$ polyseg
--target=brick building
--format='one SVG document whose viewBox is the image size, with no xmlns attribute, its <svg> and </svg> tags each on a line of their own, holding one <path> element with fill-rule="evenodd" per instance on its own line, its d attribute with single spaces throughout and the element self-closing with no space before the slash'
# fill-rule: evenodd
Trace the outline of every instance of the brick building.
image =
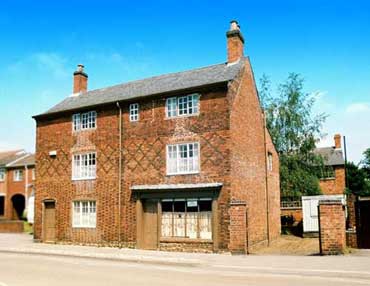
<svg viewBox="0 0 370 286">
<path fill-rule="evenodd" d="M 18 220 L 22 218 L 24 212 L 27 208 L 28 199 L 33 195 L 33 184 L 35 177 L 35 170 L 34 155 L 27 153 L 23 150 L 13 150 L 15 151 L 0 152 L 0 232 L 3 230 L 8 229 L 8 224 L 9 220 Z"/>
<path fill-rule="evenodd" d="M 216 251 L 247 252 L 276 238 L 280 232 L 280 222 L 279 159 L 266 128 L 249 59 L 243 55 L 244 41 L 238 23 L 232 20 L 230 29 L 227 33 L 227 62 L 193 70 L 163 75 L 91 91 L 87 90 L 88 77 L 81 64 L 74 74 L 73 94 L 46 112 L 34 117 L 37 123 L 36 156 L 36 206 L 34 235 L 36 240 L 86 244 L 115 245 L 139 248 L 190 251 Z"/>
<path fill-rule="evenodd" d="M 329 147 L 316 148 L 316 152 L 321 155 L 324 161 L 325 168 L 321 177 L 320 182 L 320 186 L 321 190 L 324 195 L 343 195 L 345 191 L 345 163 L 341 143 L 341 135 L 337 134 L 334 137 L 334 145 Z"/>
</svg>

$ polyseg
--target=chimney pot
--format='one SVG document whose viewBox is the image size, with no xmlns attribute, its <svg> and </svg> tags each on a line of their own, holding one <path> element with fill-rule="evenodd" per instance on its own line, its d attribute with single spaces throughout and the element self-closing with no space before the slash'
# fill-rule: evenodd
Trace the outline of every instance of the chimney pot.
<svg viewBox="0 0 370 286">
<path fill-rule="evenodd" d="M 341 136 L 340 134 L 336 134 L 334 137 L 335 147 L 336 148 L 338 149 L 341 148 Z"/>
<path fill-rule="evenodd" d="M 84 71 L 84 65 L 82 64 L 78 64 L 77 66 L 77 70 L 74 72 L 73 77 L 73 94 L 75 94 L 82 93 L 87 91 L 88 76 Z"/>
<path fill-rule="evenodd" d="M 236 20 L 232 20 L 230 23 L 230 27 L 229 32 L 228 30 L 226 34 L 227 38 L 227 51 L 228 63 L 231 63 L 236 61 L 243 57 L 244 51 L 244 39 L 240 30 L 240 26 Z"/>
<path fill-rule="evenodd" d="M 230 23 L 230 31 L 235 30 L 240 30 L 240 26 L 236 20 L 232 20 Z"/>
<path fill-rule="evenodd" d="M 82 64 L 78 64 L 77 67 L 77 71 L 79 72 L 83 72 L 84 70 L 84 65 Z"/>
</svg>

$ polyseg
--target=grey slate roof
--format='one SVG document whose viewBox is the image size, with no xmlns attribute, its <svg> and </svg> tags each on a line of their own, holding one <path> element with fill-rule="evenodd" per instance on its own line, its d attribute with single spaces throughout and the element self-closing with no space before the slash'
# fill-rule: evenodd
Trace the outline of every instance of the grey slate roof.
<svg viewBox="0 0 370 286">
<path fill-rule="evenodd" d="M 236 77 L 246 59 L 242 58 L 239 62 L 231 64 L 225 63 L 187 71 L 167 74 L 130 82 L 96 90 L 89 91 L 78 96 L 70 96 L 44 113 L 36 116 L 35 117 L 92 106 L 139 98 L 147 96 L 163 94 L 169 92 L 179 91 L 204 86 L 230 81 Z"/>
<path fill-rule="evenodd" d="M 324 161 L 324 165 L 328 166 L 345 165 L 343 153 L 341 149 L 337 149 L 334 147 L 324 147 L 322 148 L 318 148 L 314 151 L 318 154 L 322 156 Z"/>
<path fill-rule="evenodd" d="M 33 154 L 23 154 L 23 157 L 19 158 L 11 163 L 9 163 L 5 166 L 8 167 L 17 167 L 30 166 L 35 165 L 35 155 Z"/>
<path fill-rule="evenodd" d="M 13 151 L 8 151 L 0 152 L 0 167 L 4 167 L 8 164 L 27 155 L 27 153 L 22 150 L 11 150 Z"/>
</svg>

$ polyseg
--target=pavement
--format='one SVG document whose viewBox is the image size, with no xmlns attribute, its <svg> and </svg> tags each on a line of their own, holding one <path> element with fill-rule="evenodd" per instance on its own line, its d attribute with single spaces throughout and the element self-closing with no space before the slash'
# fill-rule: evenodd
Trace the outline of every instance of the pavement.
<svg viewBox="0 0 370 286">
<path fill-rule="evenodd" d="M 339 256 L 313 256 L 245 255 L 233 256 L 229 254 L 206 254 L 151 251 L 131 249 L 122 249 L 103 247 L 76 246 L 33 243 L 31 235 L 23 234 L 0 234 L 0 286 L 4 283 L 11 285 L 20 285 L 23 276 L 17 277 L 21 280 L 14 280 L 11 274 L 14 268 L 19 268 L 19 274 L 29 275 L 31 280 L 48 274 L 56 266 L 57 271 L 64 274 L 62 281 L 68 282 L 67 277 L 76 277 L 77 281 L 84 278 L 79 274 L 92 271 L 91 276 L 83 276 L 91 283 L 85 285 L 94 285 L 110 272 L 114 278 L 110 284 L 103 285 L 116 285 L 124 280 L 131 285 L 144 285 L 144 277 L 151 280 L 154 275 L 157 279 L 153 285 L 169 285 L 170 280 L 174 285 L 180 285 L 190 277 L 193 285 L 225 285 L 231 281 L 235 285 L 246 285 L 245 281 L 253 281 L 247 285 L 370 285 L 370 251 L 358 251 L 354 254 Z M 57 280 L 52 283 L 46 279 L 44 285 L 59 285 Z M 120 277 L 117 273 L 127 273 L 127 277 Z M 48 279 L 54 279 L 54 270 L 52 276 Z M 30 267 L 35 269 L 31 272 Z M 208 281 L 205 277 L 209 277 Z"/>
</svg>

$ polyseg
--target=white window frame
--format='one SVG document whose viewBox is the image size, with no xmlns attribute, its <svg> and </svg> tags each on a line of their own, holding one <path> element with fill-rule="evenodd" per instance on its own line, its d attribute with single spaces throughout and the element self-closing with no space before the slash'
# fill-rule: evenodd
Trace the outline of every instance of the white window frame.
<svg viewBox="0 0 370 286">
<path fill-rule="evenodd" d="M 199 115 L 200 103 L 200 94 L 196 93 L 192 94 L 186 95 L 185 96 L 171 97 L 166 99 L 166 103 L 165 114 L 166 118 L 186 117 Z"/>
<path fill-rule="evenodd" d="M 171 144 L 167 145 L 166 152 L 166 157 L 167 175 L 175 175 L 192 174 L 196 174 L 200 173 L 200 146 L 199 142 L 191 142 L 189 143 L 183 143 Z M 187 157 L 182 159 L 181 154 L 185 152 L 187 153 Z M 188 157 L 190 152 L 194 153 L 192 157 Z M 186 165 L 186 169 L 184 169 L 184 165 Z M 195 154 L 198 156 L 194 156 Z M 171 163 L 171 159 L 173 160 Z"/>
<path fill-rule="evenodd" d="M 72 180 L 91 180 L 96 179 L 97 158 L 96 153 L 97 152 L 88 152 L 90 153 L 85 153 L 73 154 L 72 157 Z M 90 163 L 95 162 L 95 165 Z"/>
<path fill-rule="evenodd" d="M 72 119 L 72 130 L 73 132 L 77 132 L 83 130 L 89 130 L 96 129 L 97 127 L 97 112 L 95 111 L 89 111 L 89 112 L 73 114 Z"/>
<path fill-rule="evenodd" d="M 0 168 L 0 182 L 6 181 L 5 180 L 6 173 L 5 168 Z"/>
<path fill-rule="evenodd" d="M 96 228 L 96 222 L 97 214 L 96 201 L 92 201 L 83 200 L 79 201 L 73 201 L 72 204 L 72 227 L 75 228 Z"/>
<path fill-rule="evenodd" d="M 32 180 L 35 180 L 36 176 L 35 178 L 35 168 L 33 168 L 32 171 Z"/>
<path fill-rule="evenodd" d="M 139 114 L 140 110 L 139 112 L 139 103 L 133 103 L 129 105 L 129 116 L 130 122 L 134 122 L 139 121 L 139 116 L 140 118 Z"/>
<path fill-rule="evenodd" d="M 15 182 L 19 182 L 23 181 L 24 174 L 22 169 L 17 169 L 12 172 L 14 172 L 13 175 L 13 181 Z"/>
</svg>

